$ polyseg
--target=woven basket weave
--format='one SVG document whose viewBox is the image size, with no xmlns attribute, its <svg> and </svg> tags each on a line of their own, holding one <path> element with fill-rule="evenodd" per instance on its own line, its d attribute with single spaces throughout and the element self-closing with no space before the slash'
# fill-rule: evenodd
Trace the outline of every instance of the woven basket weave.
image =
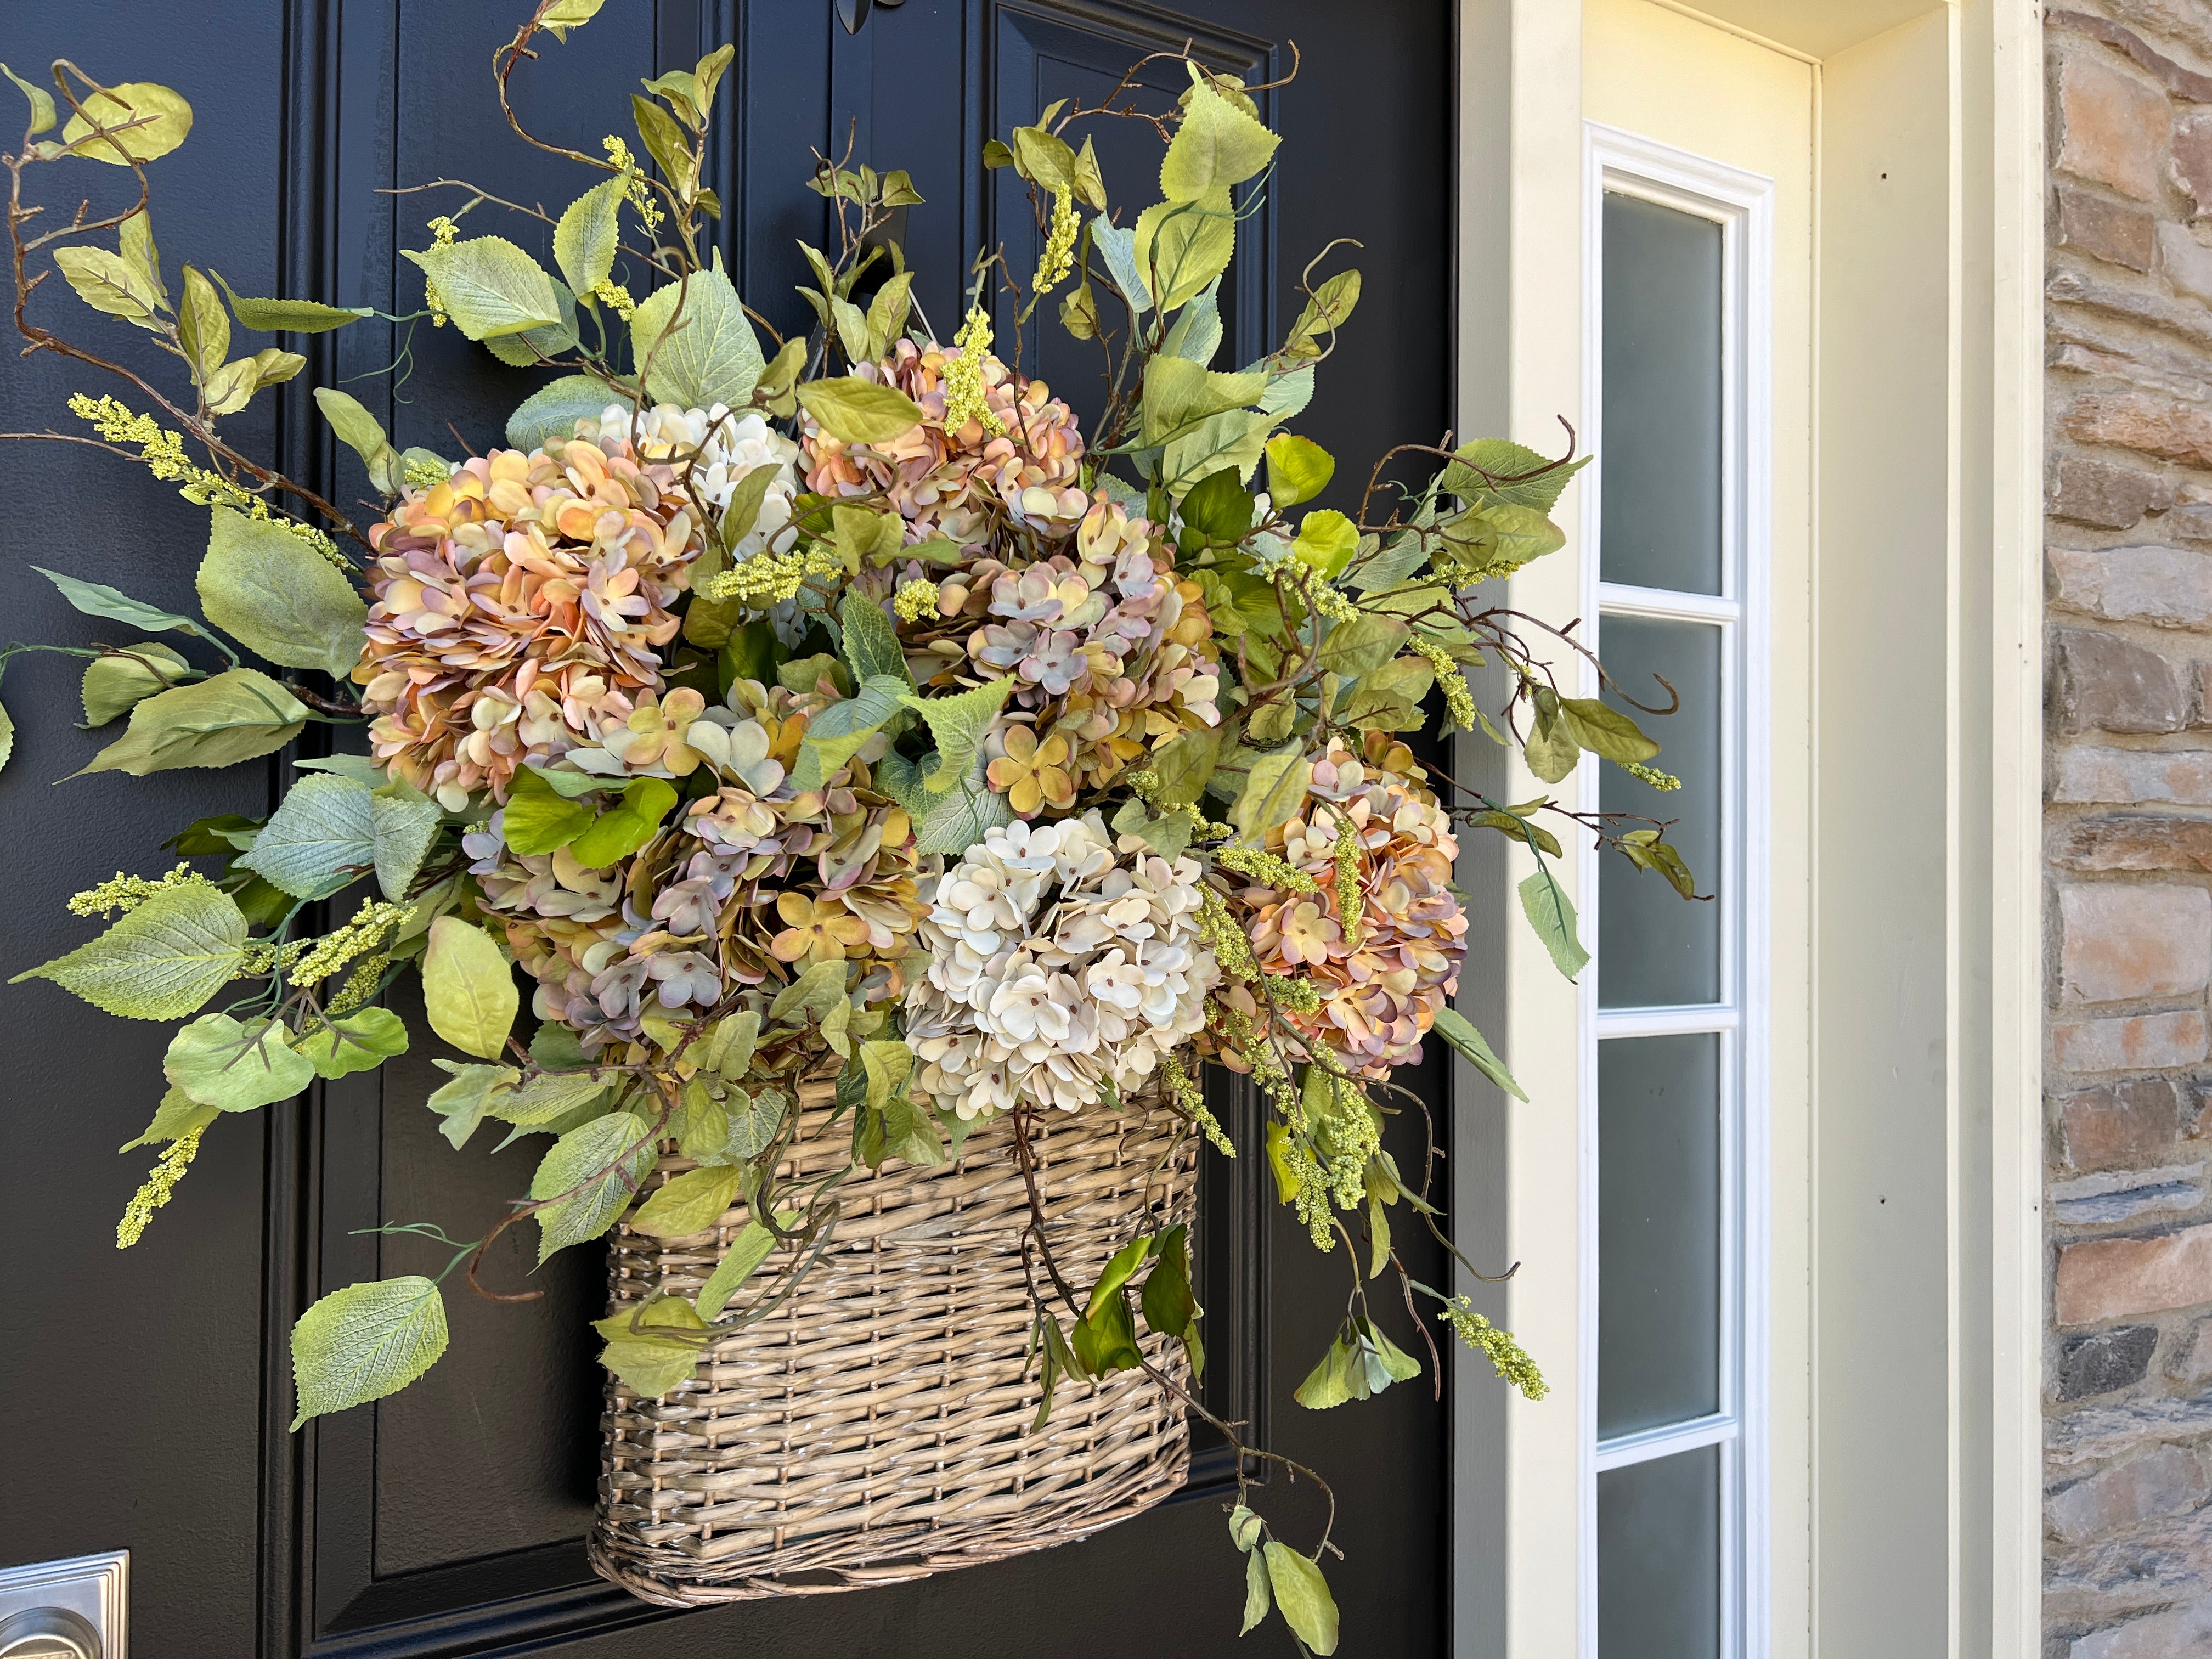
<svg viewBox="0 0 2212 1659">
<path fill-rule="evenodd" d="M 609 1378 L 599 1509 L 590 1553 L 599 1573 L 654 1604 L 688 1606 L 899 1582 L 1065 1543 L 1127 1518 L 1173 1492 L 1188 1469 L 1188 1425 L 1181 1407 L 1141 1371 L 1122 1371 L 1095 1387 L 1062 1380 L 1047 1428 L 1029 1433 L 1040 1397 L 1027 1362 L 1033 1314 L 1018 1241 L 1030 1215 L 1007 1118 L 972 1133 L 959 1161 L 927 1169 L 892 1163 L 846 1180 L 833 1244 L 778 1311 L 714 1343 L 686 1385 L 653 1401 Z M 1048 1241 L 1065 1275 L 1079 1289 L 1094 1282 L 1111 1253 L 1135 1234 L 1194 1218 L 1196 1146 L 1174 1113 L 1134 1099 L 1120 1113 L 1048 1114 L 1030 1128 Z M 741 1204 L 708 1234 L 663 1241 L 618 1225 L 611 1251 L 611 1306 L 620 1313 L 656 1290 L 695 1294 L 748 1218 Z M 846 1123 L 830 1124 L 832 1085 L 811 1081 L 800 1089 L 801 1127 L 785 1176 L 820 1174 L 843 1164 L 851 1143 Z M 1181 1382 L 1188 1376 L 1180 1345 L 1145 1336 L 1146 1357 Z M 791 1258 L 781 1249 L 748 1280 L 740 1304 L 775 1288 Z M 672 1155 L 658 1167 L 656 1183 L 693 1166 Z"/>
</svg>

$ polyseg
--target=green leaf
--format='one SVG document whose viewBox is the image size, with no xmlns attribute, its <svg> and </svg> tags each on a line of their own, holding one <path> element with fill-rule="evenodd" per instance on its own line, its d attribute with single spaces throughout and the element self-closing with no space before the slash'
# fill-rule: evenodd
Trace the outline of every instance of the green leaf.
<svg viewBox="0 0 2212 1659">
<path fill-rule="evenodd" d="M 152 82 L 125 82 L 82 100 L 81 112 L 72 114 L 62 131 L 62 142 L 86 158 L 120 167 L 155 160 L 180 146 L 191 131 L 193 117 L 190 104 L 171 88 Z M 100 127 L 109 131 L 95 137 Z"/>
<path fill-rule="evenodd" d="M 1247 1634 L 1264 1620 L 1272 1606 L 1269 1576 L 1264 1553 L 1252 1548 L 1247 1557 L 1247 1591 L 1243 1620 L 1238 1635 Z"/>
<path fill-rule="evenodd" d="M 1404 622 L 1391 617 L 1365 613 L 1334 627 L 1319 648 L 1316 659 L 1320 667 L 1347 679 L 1370 673 L 1391 659 L 1410 635 L 1410 629 Z"/>
<path fill-rule="evenodd" d="M 655 834 L 662 820 L 678 800 L 675 788 L 663 779 L 646 777 L 635 780 L 624 788 L 620 803 L 602 813 L 568 845 L 572 854 L 582 866 L 593 869 L 607 868 L 632 854 Z"/>
<path fill-rule="evenodd" d="M 749 1222 L 739 1232 L 697 1294 L 696 1307 L 702 1317 L 710 1320 L 719 1317 L 731 1299 L 775 1249 L 776 1239 L 766 1226 L 756 1220 Z M 788 1230 L 797 1219 L 796 1212 L 779 1212 L 775 1218 L 778 1225 Z"/>
<path fill-rule="evenodd" d="M 94 246 L 73 246 L 56 250 L 52 258 L 74 291 L 92 308 L 150 330 L 159 329 L 158 295 L 146 278 L 120 255 Z"/>
<path fill-rule="evenodd" d="M 1094 1314 L 1074 1323 L 1072 1346 L 1085 1371 L 1094 1376 L 1102 1376 L 1116 1370 L 1133 1369 L 1142 1362 L 1142 1354 L 1137 1342 L 1133 1318 L 1125 1297 L 1116 1294 L 1098 1305 Z"/>
<path fill-rule="evenodd" d="M 1230 817 L 1242 840 L 1256 846 L 1262 843 L 1267 831 L 1286 822 L 1304 806 L 1312 781 L 1312 766 L 1294 744 L 1282 750 L 1257 757 L 1251 764 L 1243 788 L 1231 810 Z"/>
<path fill-rule="evenodd" d="M 1525 447 L 1501 439 L 1478 439 L 1462 446 L 1454 453 L 1461 460 L 1446 465 L 1440 483 L 1445 492 L 1469 501 L 1508 503 L 1534 510 L 1539 515 L 1548 515 L 1573 476 L 1592 459 L 1586 455 L 1568 465 L 1553 467 L 1549 459 Z M 1484 477 L 1498 479 L 1522 478 L 1520 482 L 1490 484 Z"/>
<path fill-rule="evenodd" d="M 1159 781 L 1152 793 L 1152 799 L 1164 807 L 1191 805 L 1199 801 L 1213 775 L 1224 733 L 1220 726 L 1187 730 L 1152 753 L 1152 766 Z"/>
<path fill-rule="evenodd" d="M 32 108 L 27 134 L 33 137 L 52 129 L 56 122 L 56 106 L 52 94 L 18 76 L 3 63 L 0 63 L 0 71 L 24 94 Z"/>
<path fill-rule="evenodd" d="M 769 1006 L 769 1018 L 780 1022 L 803 1023 L 806 1018 L 821 1019 L 834 1007 L 846 1003 L 847 966 L 841 959 L 817 963 L 779 992 Z"/>
<path fill-rule="evenodd" d="M 141 629 L 156 631 L 177 631 L 204 638 L 204 629 L 192 619 L 159 610 L 131 598 L 110 586 L 75 578 L 34 565 L 32 568 L 48 578 L 74 608 L 82 613 L 121 622 Z"/>
<path fill-rule="evenodd" d="M 479 341 L 561 324 L 564 319 L 550 277 L 526 252 L 502 237 L 486 236 L 419 250 L 401 250 L 404 256 L 425 271 L 457 327 L 470 340 Z"/>
<path fill-rule="evenodd" d="M 838 610 L 842 630 L 842 652 L 857 682 L 866 682 L 877 676 L 894 677 L 910 688 L 913 681 L 895 626 L 878 605 L 859 592 L 849 592 Z"/>
<path fill-rule="evenodd" d="M 589 804 L 568 799 L 537 769 L 525 765 L 515 770 L 501 818 L 503 836 L 510 850 L 523 857 L 546 854 L 573 842 L 594 820 L 594 810 Z M 592 777 L 589 782 L 604 787 L 612 781 Z"/>
<path fill-rule="evenodd" d="M 1181 308 L 1159 348 L 1159 351 L 1206 366 L 1218 351 L 1223 331 L 1218 298 L 1218 281 Z"/>
<path fill-rule="evenodd" d="M 936 743 L 939 758 L 936 767 L 924 777 L 925 785 L 933 793 L 940 793 L 967 776 L 991 723 L 1016 686 L 1016 677 L 1009 675 L 951 696 L 924 696 L 912 693 L 902 694 L 901 702 L 921 714 Z"/>
<path fill-rule="evenodd" d="M 1646 762 L 1660 752 L 1660 745 L 1644 735 L 1631 716 L 1595 699 L 1560 698 L 1561 718 L 1567 730 L 1582 748 L 1619 764 Z"/>
<path fill-rule="evenodd" d="M 618 1112 L 590 1121 L 562 1135 L 547 1152 L 532 1179 L 529 1194 L 533 1200 L 560 1200 L 535 1213 L 541 1231 L 538 1260 L 540 1264 L 561 1248 L 600 1237 L 620 1215 L 659 1159 L 648 1121 L 627 1112 Z"/>
<path fill-rule="evenodd" d="M 486 1060 L 501 1054 L 520 1004 L 507 957 L 486 931 L 449 915 L 437 917 L 431 925 L 422 972 L 426 1012 L 434 1031 L 453 1047 Z"/>
<path fill-rule="evenodd" d="M 1257 1513 L 1240 1503 L 1232 1508 L 1229 1516 L 1229 1526 L 1233 1544 L 1242 1552 L 1250 1553 L 1260 1543 L 1264 1533 L 1264 1521 Z"/>
<path fill-rule="evenodd" d="M 1548 868 L 1540 868 L 1520 882 L 1517 889 L 1525 915 L 1549 952 L 1558 969 L 1571 982 L 1589 960 L 1589 955 L 1578 941 L 1575 908 Z"/>
<path fill-rule="evenodd" d="M 209 620 L 271 662 L 291 667 L 319 670 L 343 680 L 360 659 L 368 606 L 346 577 L 301 539 L 275 521 L 252 520 L 226 507 L 213 507 L 209 550 L 199 568 L 196 586 Z"/>
<path fill-rule="evenodd" d="M 446 1119 L 440 1131 L 457 1150 L 465 1145 L 500 1093 L 512 1087 L 520 1074 L 514 1066 L 459 1064 L 439 1059 L 433 1062 L 453 1074 L 453 1079 L 430 1095 L 425 1104 Z"/>
<path fill-rule="evenodd" d="M 1163 160 L 1158 178 L 1162 192 L 1171 202 L 1190 202 L 1251 179 L 1267 166 L 1279 142 L 1279 137 L 1204 82 L 1194 82 L 1184 106 L 1183 117 Z"/>
<path fill-rule="evenodd" d="M 1324 349 L 1319 337 L 1332 334 L 1346 321 L 1358 301 L 1362 283 L 1360 273 L 1356 270 L 1334 274 L 1315 290 L 1286 337 L 1283 355 L 1294 362 L 1319 356 Z"/>
<path fill-rule="evenodd" d="M 1101 220 L 1093 220 L 1089 228 L 1094 244 L 1100 249 L 1116 286 L 1139 314 L 1152 307 L 1152 299 L 1136 261 L 1133 228 L 1109 226 Z"/>
<path fill-rule="evenodd" d="M 161 1142 L 173 1142 L 197 1131 L 204 1131 L 222 1115 L 220 1109 L 195 1102 L 173 1086 L 166 1091 L 149 1125 L 139 1136 L 118 1147 L 118 1153 Z"/>
<path fill-rule="evenodd" d="M 1309 439 L 1289 434 L 1279 434 L 1269 439 L 1265 447 L 1268 469 L 1268 489 L 1272 503 L 1278 511 L 1316 497 L 1333 478 L 1334 459 L 1328 451 Z"/>
<path fill-rule="evenodd" d="M 981 842 L 988 830 L 1012 823 L 1013 812 L 1006 795 L 982 787 L 972 778 L 955 788 L 930 797 L 928 805 L 915 817 L 916 851 L 925 854 L 957 854 Z"/>
<path fill-rule="evenodd" d="M 309 1418 L 349 1408 L 394 1394 L 423 1374 L 445 1352 L 449 1339 L 445 1310 L 437 1284 L 417 1274 L 356 1285 L 330 1293 L 313 1304 L 294 1326 L 291 1344 L 298 1413 L 289 1426 L 295 1431 Z"/>
<path fill-rule="evenodd" d="M 138 641 L 128 648 L 130 654 L 112 653 L 98 657 L 87 665 L 81 691 L 88 729 L 106 724 L 121 716 L 145 698 L 195 676 L 187 661 L 172 648 L 155 642 Z"/>
<path fill-rule="evenodd" d="M 1370 1194 L 1367 1203 L 1370 1250 L 1368 1276 L 1370 1280 L 1378 1278 L 1389 1264 L 1391 1255 L 1391 1235 L 1386 1208 L 1381 1198 Z"/>
<path fill-rule="evenodd" d="M 405 896 L 440 829 L 441 811 L 435 801 L 377 791 L 371 814 L 374 842 L 373 862 L 380 890 L 386 900 L 397 902 Z"/>
<path fill-rule="evenodd" d="M 693 1047 L 702 1066 L 732 1081 L 741 1080 L 749 1071 L 761 1025 L 759 1012 L 748 1011 L 719 1020 Z"/>
<path fill-rule="evenodd" d="M 308 301 L 255 298 L 238 295 L 216 270 L 210 273 L 228 299 L 232 313 L 240 325 L 254 331 L 305 333 L 325 332 L 375 314 L 373 307 L 337 307 Z"/>
<path fill-rule="evenodd" d="M 732 283 L 723 270 L 719 249 L 712 269 L 691 273 L 683 283 L 659 289 L 640 303 L 631 322 L 632 351 L 651 398 L 690 408 L 706 408 L 718 402 L 738 410 L 749 404 L 765 366 L 758 342 Z"/>
<path fill-rule="evenodd" d="M 1087 1302 L 1085 1312 L 1085 1320 L 1094 1317 L 1121 1288 L 1151 1254 L 1154 1242 L 1151 1237 L 1140 1234 L 1128 1241 L 1109 1260 Z"/>
<path fill-rule="evenodd" d="M 143 206 L 125 216 L 118 228 L 118 250 L 122 257 L 143 277 L 146 284 L 166 306 L 168 297 L 149 213 Z"/>
<path fill-rule="evenodd" d="M 1515 1097 L 1527 1103 L 1528 1098 L 1491 1048 L 1480 1031 L 1454 1009 L 1447 1006 L 1437 1010 L 1434 1024 L 1434 1031 L 1479 1068 L 1494 1085 Z"/>
<path fill-rule="evenodd" d="M 1365 1397 L 1364 1392 L 1356 1395 L 1347 1367 L 1351 1352 L 1340 1337 L 1332 1346 L 1319 1363 L 1294 1391 L 1295 1401 L 1310 1410 L 1328 1410 L 1357 1397 Z"/>
<path fill-rule="evenodd" d="M 1302 522 L 1292 547 L 1299 558 L 1332 581 L 1345 571 L 1357 553 L 1361 539 L 1358 527 L 1345 515 L 1333 509 L 1321 509 L 1309 514 Z"/>
<path fill-rule="evenodd" d="M 372 487 L 386 495 L 397 494 L 402 482 L 403 468 L 399 453 L 389 442 L 380 424 L 368 410 L 351 396 L 333 388 L 317 387 L 313 394 L 319 408 L 337 437 L 359 454 L 366 465 Z"/>
<path fill-rule="evenodd" d="M 1266 390 L 1266 375 L 1254 373 L 1226 374 L 1210 370 L 1183 358 L 1156 355 L 1145 365 L 1141 440 L 1147 447 L 1164 444 L 1172 436 L 1212 415 L 1241 408 L 1255 401 Z"/>
<path fill-rule="evenodd" d="M 3 707 L 0 707 L 0 769 L 4 769 L 12 754 L 15 744 L 15 731 L 14 721 Z"/>
<path fill-rule="evenodd" d="M 866 313 L 867 356 L 879 359 L 887 354 L 890 343 L 902 332 L 908 313 L 913 271 L 902 271 L 884 281 Z"/>
<path fill-rule="evenodd" d="M 192 369 L 195 383 L 204 383 L 222 366 L 228 357 L 230 337 L 230 321 L 209 278 L 187 264 L 182 268 L 183 299 L 178 314 L 179 341 Z"/>
<path fill-rule="evenodd" d="M 713 1228 L 730 1206 L 739 1190 L 744 1171 L 735 1166 L 702 1167 L 677 1175 L 653 1193 L 629 1221 L 630 1226 L 659 1238 L 675 1239 L 705 1233 Z"/>
<path fill-rule="evenodd" d="M 1198 295 L 1226 270 L 1234 254 L 1236 222 L 1226 186 L 1219 186 L 1188 201 L 1159 203 L 1144 210 L 1135 227 L 1133 254 L 1137 268 L 1163 313 L 1171 313 Z"/>
<path fill-rule="evenodd" d="M 617 247 L 618 234 L 617 213 L 623 197 L 624 180 L 611 179 L 584 192 L 562 212 L 554 231 L 553 249 L 556 262 L 572 292 L 581 299 L 590 296 L 593 289 L 611 274 Z"/>
<path fill-rule="evenodd" d="M 1211 542 L 1232 543 L 1241 540 L 1251 530 L 1255 497 L 1241 485 L 1237 468 L 1231 467 L 1206 475 L 1188 491 L 1181 505 L 1184 526 Z"/>
<path fill-rule="evenodd" d="M 1439 526 L 1445 549 L 1474 569 L 1506 566 L 1516 568 L 1564 546 L 1565 533 L 1537 508 L 1501 501 L 1474 506 Z"/>
<path fill-rule="evenodd" d="M 1535 700 L 1536 712 L 1530 735 L 1524 745 L 1524 755 L 1534 775 L 1547 783 L 1558 783 L 1575 769 L 1582 750 L 1559 706 L 1559 699 L 1547 690 L 1540 689 Z"/>
<path fill-rule="evenodd" d="M 1271 1540 L 1264 1547 L 1269 1580 L 1278 1605 L 1296 1637 L 1317 1656 L 1334 1654 L 1339 1637 L 1339 1615 L 1321 1569 L 1314 1560 Z"/>
<path fill-rule="evenodd" d="M 352 883 L 373 866 L 376 848 L 374 797 L 367 786 L 343 777 L 319 775 L 301 779 L 289 791 L 239 866 L 256 872 L 285 893 L 304 899 L 324 898 Z"/>
<path fill-rule="evenodd" d="M 550 380 L 517 407 L 506 423 L 505 437 L 511 447 L 526 451 L 537 449 L 551 439 L 573 437 L 576 421 L 582 419 L 598 420 L 617 396 L 604 383 L 586 374 L 568 374 Z"/>
<path fill-rule="evenodd" d="M 638 94 L 632 94 L 631 100 L 635 124 L 647 152 L 681 198 L 689 200 L 696 191 L 698 163 L 688 147 L 686 134 L 668 112 Z"/>
<path fill-rule="evenodd" d="M 508 1093 L 497 1094 L 488 1102 L 485 1114 L 524 1127 L 538 1127 L 556 1123 L 599 1101 L 611 1086 L 590 1071 L 542 1073 Z"/>
<path fill-rule="evenodd" d="M 1013 128 L 1012 146 L 1016 167 L 1023 177 L 1052 191 L 1073 191 L 1077 164 L 1075 152 L 1066 142 L 1041 125 Z"/>
<path fill-rule="evenodd" d="M 852 375 L 807 382 L 798 388 L 799 402 L 829 435 L 851 443 L 879 444 L 895 440 L 921 420 L 921 408 L 898 389 Z"/>
<path fill-rule="evenodd" d="M 324 1079 L 335 1079 L 356 1072 L 372 1069 L 407 1051 L 410 1038 L 400 1017 L 383 1008 L 371 1008 L 331 1022 L 299 1042 L 297 1050 Z"/>
<path fill-rule="evenodd" d="M 232 979 L 243 959 L 248 926 L 234 899 L 204 881 L 192 881 L 157 892 L 129 912 L 100 936 L 59 957 L 11 977 L 11 985 L 32 978 L 46 978 L 111 1014 L 130 1018 L 166 1021 L 193 1013 Z"/>
<path fill-rule="evenodd" d="M 603 6 L 605 0 L 557 0 L 538 20 L 541 26 L 560 40 L 565 42 L 568 31 L 591 20 Z"/>
<path fill-rule="evenodd" d="M 696 1335 L 708 1329 L 706 1323 L 682 1297 L 669 1296 L 650 1302 L 641 1310 L 627 1310 L 594 1322 L 592 1327 L 609 1340 L 599 1362 L 641 1397 L 659 1398 L 688 1380 L 705 1353 L 705 1344 Z"/>
<path fill-rule="evenodd" d="M 289 1099 L 307 1087 L 316 1073 L 312 1061 L 287 1045 L 287 1031 L 280 1022 L 261 1021 L 249 1026 L 228 1015 L 219 1013 L 203 1015 L 175 1033 L 164 1056 L 163 1070 L 170 1083 L 199 1103 L 227 1111 L 243 1111 Z"/>
</svg>

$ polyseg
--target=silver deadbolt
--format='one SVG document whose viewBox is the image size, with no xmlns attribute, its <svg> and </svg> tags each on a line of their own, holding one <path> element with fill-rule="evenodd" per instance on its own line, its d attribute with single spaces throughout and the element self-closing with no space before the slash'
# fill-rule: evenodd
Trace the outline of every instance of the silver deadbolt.
<svg viewBox="0 0 2212 1659">
<path fill-rule="evenodd" d="M 0 1569 L 0 1659 L 127 1659 L 127 1552 L 121 1552 Z"/>
</svg>

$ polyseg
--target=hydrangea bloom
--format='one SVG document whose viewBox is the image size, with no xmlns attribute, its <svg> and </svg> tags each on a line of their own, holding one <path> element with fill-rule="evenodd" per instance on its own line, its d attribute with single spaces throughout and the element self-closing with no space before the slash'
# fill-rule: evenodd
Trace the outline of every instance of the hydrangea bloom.
<svg viewBox="0 0 2212 1659">
<path fill-rule="evenodd" d="M 1200 867 L 1190 859 L 1161 860 L 1131 836 L 1116 851 L 1096 812 L 1043 826 L 1022 823 L 995 829 L 935 882 L 933 904 L 919 926 L 919 942 L 933 960 L 906 996 L 906 1032 L 920 1062 L 916 1085 L 940 1109 L 972 1121 L 1012 1109 L 1018 1098 L 1073 1111 L 1143 1083 L 1167 1054 L 1201 1029 L 1203 1000 L 1220 978 L 1217 963 L 1196 936 Z"/>
</svg>

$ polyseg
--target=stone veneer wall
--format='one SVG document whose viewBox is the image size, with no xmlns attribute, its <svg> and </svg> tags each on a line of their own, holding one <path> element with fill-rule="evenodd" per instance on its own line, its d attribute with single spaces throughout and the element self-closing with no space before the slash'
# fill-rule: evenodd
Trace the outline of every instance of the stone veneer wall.
<svg viewBox="0 0 2212 1659">
<path fill-rule="evenodd" d="M 2045 12 L 2051 122 L 2046 320 L 2050 461 L 2047 533 L 2047 1205 L 2052 1304 L 2045 1363 L 2045 1659 L 2149 1659 L 2212 1653 L 2212 1062 L 2208 1064 L 2207 987 L 2212 977 L 2212 0 L 2081 0 Z"/>
</svg>

